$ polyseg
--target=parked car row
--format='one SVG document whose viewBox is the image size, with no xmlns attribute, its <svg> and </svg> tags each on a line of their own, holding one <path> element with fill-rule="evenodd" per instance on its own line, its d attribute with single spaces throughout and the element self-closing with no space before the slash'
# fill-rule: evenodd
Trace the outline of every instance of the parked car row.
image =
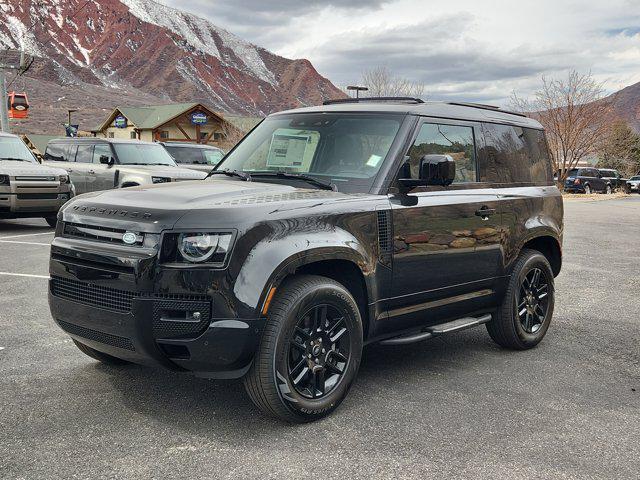
<svg viewBox="0 0 640 480">
<path fill-rule="evenodd" d="M 610 194 L 617 189 L 629 189 L 629 180 L 625 179 L 616 169 L 599 169 L 592 167 L 583 167 L 569 170 L 567 177 L 564 183 L 564 191 L 571 193 L 582 193 L 586 194 L 597 193 L 603 193 Z"/>
</svg>

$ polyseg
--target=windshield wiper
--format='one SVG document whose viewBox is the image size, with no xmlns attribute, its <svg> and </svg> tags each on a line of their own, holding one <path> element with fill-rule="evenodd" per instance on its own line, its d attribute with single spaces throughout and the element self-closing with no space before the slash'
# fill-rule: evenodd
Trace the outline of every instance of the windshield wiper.
<svg viewBox="0 0 640 480">
<path fill-rule="evenodd" d="M 300 180 L 325 190 L 337 191 L 337 185 L 330 183 L 326 183 L 309 176 L 302 174 L 298 174 L 283 172 L 258 172 L 253 174 L 254 177 L 259 176 L 264 176 L 268 177 L 273 176 L 281 178 L 286 178 Z"/>
<path fill-rule="evenodd" d="M 234 170 L 211 170 L 205 178 L 209 178 L 210 176 L 222 174 L 231 177 L 237 177 L 242 179 L 245 181 L 252 181 L 252 177 L 248 173 L 240 171 Z"/>
<path fill-rule="evenodd" d="M 7 157 L 0 157 L 0 160 L 13 161 L 18 161 L 31 163 L 29 160 L 21 158 Z"/>
</svg>

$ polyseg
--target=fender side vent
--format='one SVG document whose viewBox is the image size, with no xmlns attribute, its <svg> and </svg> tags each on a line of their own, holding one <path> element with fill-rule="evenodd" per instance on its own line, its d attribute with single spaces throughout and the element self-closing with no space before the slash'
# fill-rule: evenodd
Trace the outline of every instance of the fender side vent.
<svg viewBox="0 0 640 480">
<path fill-rule="evenodd" d="M 379 259 L 382 264 L 389 265 L 391 262 L 391 257 L 393 241 L 392 236 L 392 228 L 390 218 L 390 210 L 377 210 L 377 217 L 378 238 L 379 252 Z"/>
</svg>

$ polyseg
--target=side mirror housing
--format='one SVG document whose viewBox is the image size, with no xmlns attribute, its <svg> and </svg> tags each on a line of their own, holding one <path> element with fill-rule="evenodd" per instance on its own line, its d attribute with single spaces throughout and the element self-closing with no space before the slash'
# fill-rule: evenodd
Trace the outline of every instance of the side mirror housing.
<svg viewBox="0 0 640 480">
<path fill-rule="evenodd" d="M 104 155 L 101 155 L 99 159 L 101 164 L 105 164 L 109 166 L 109 167 L 115 164 L 115 159 L 112 157 Z"/>
<path fill-rule="evenodd" d="M 432 154 L 430 155 L 425 155 L 420 159 L 419 170 L 419 179 L 410 178 L 411 174 L 409 163 L 409 158 L 406 157 L 399 173 L 398 181 L 402 190 L 407 191 L 414 187 L 434 185 L 441 186 L 448 186 L 455 180 L 455 162 L 451 156 L 445 155 Z"/>
<path fill-rule="evenodd" d="M 426 182 L 426 185 L 432 185 L 447 186 L 454 182 L 456 169 L 455 166 L 455 162 L 451 156 L 447 155 L 435 155 L 424 155 L 420 160 L 420 168 L 419 173 L 420 179 Z"/>
</svg>

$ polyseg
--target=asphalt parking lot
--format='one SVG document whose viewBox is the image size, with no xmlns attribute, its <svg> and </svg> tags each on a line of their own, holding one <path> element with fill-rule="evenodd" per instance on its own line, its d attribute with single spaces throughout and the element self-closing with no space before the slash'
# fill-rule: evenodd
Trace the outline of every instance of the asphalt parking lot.
<svg viewBox="0 0 640 480">
<path fill-rule="evenodd" d="M 0 479 L 77 478 L 347 478 L 638 478 L 640 459 L 640 196 L 597 202 L 566 201 L 566 224 L 563 272 L 557 280 L 556 314 L 546 339 L 534 350 L 519 353 L 502 350 L 492 343 L 483 327 L 417 344 L 399 347 L 368 346 L 358 379 L 345 403 L 333 416 L 312 425 L 290 426 L 265 418 L 252 405 L 239 382 L 212 381 L 136 366 L 114 368 L 103 366 L 84 356 L 50 318 L 46 297 L 49 243 L 54 235 L 42 220 L 0 221 Z"/>
</svg>

